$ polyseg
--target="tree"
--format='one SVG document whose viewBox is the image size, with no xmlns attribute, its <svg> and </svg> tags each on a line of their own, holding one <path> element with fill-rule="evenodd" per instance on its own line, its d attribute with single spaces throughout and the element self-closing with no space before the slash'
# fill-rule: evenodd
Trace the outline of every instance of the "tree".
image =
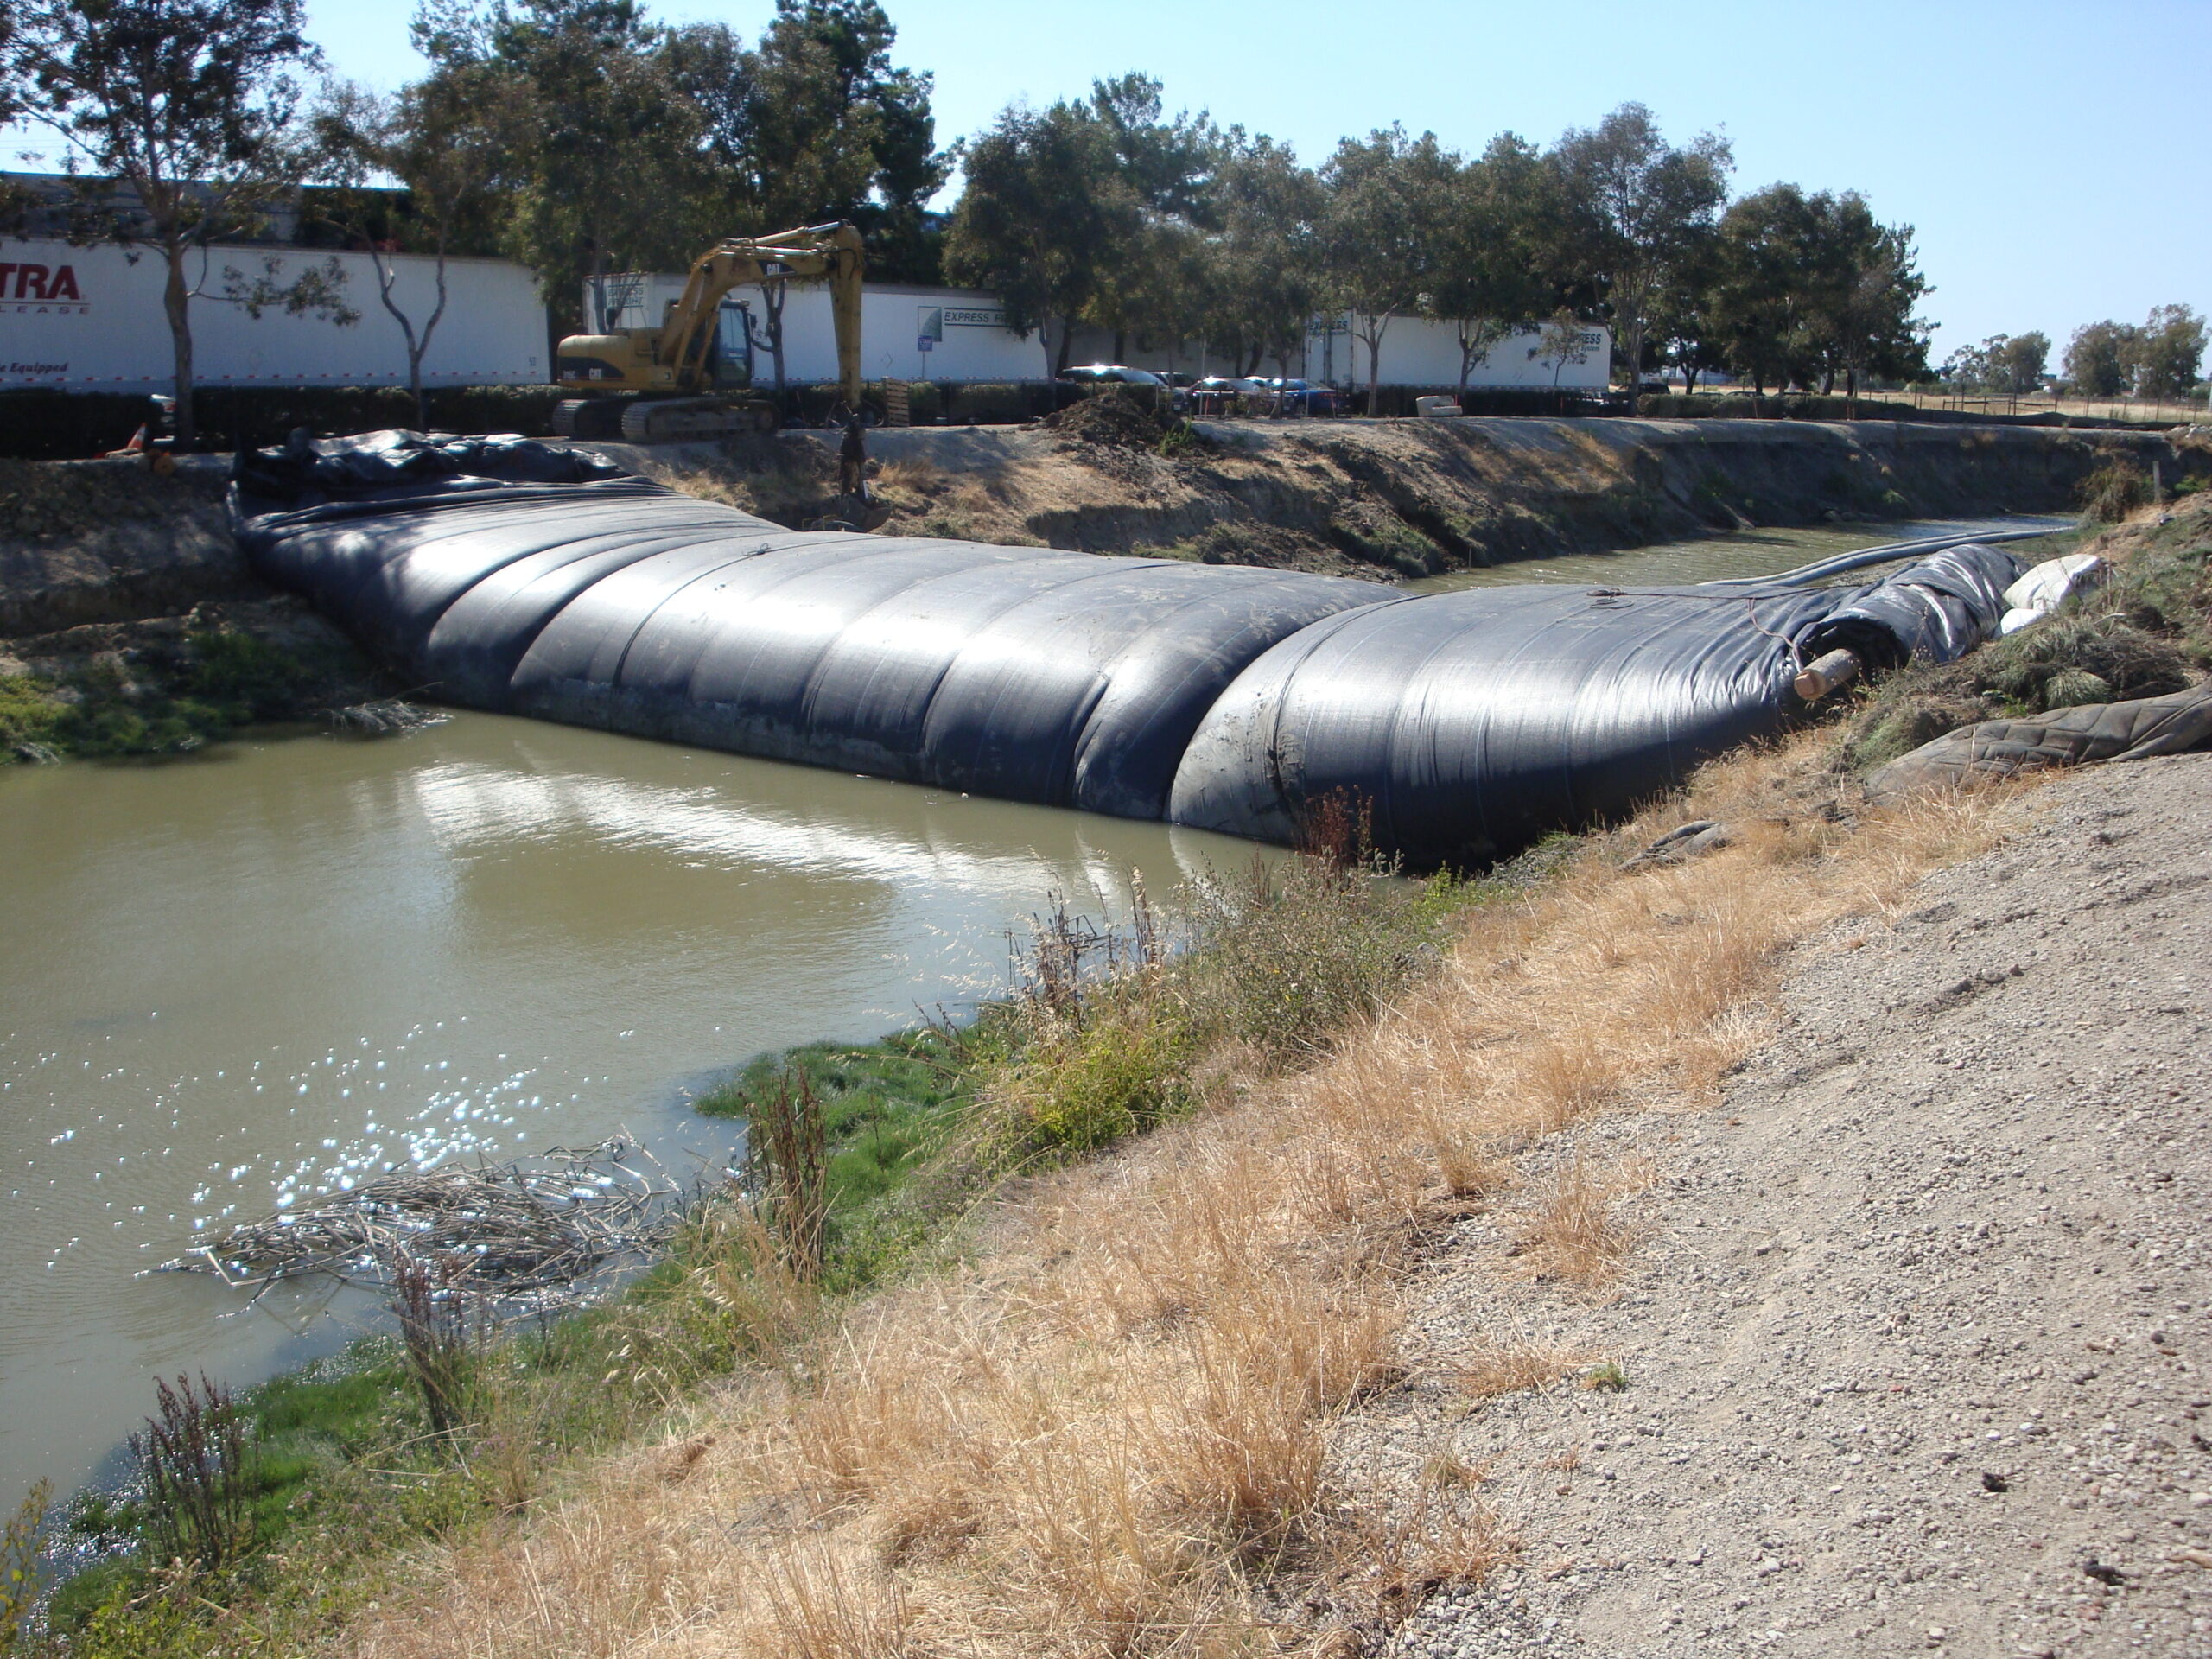
<svg viewBox="0 0 2212 1659">
<path fill-rule="evenodd" d="M 499 169 L 488 188 L 499 209 L 499 242 L 507 254 L 534 270 L 559 334 L 581 319 L 579 299 L 588 283 L 592 290 L 590 329 L 607 327 L 611 270 L 683 268 L 698 251 L 694 203 L 701 190 L 704 116 L 671 80 L 664 35 L 647 24 L 638 0 L 427 0 L 414 27 L 415 43 L 433 67 L 423 96 L 472 108 L 493 130 Z"/>
<path fill-rule="evenodd" d="M 2108 320 L 2078 327 L 2069 342 L 2063 361 L 2063 375 L 2076 395 L 2093 397 L 2117 397 L 2129 387 L 2137 348 L 2134 328 Z"/>
<path fill-rule="evenodd" d="M 1115 360 L 1126 357 L 1128 335 L 1185 308 L 1168 286 L 1185 243 L 1202 222 L 1213 222 L 1214 173 L 1224 143 L 1204 115 L 1180 114 L 1171 122 L 1163 118 L 1159 81 L 1132 73 L 1095 83 L 1087 113 L 1112 156 L 1122 185 L 1136 206 L 1140 224 L 1128 239 L 1109 249 L 1100 270 L 1096 291 L 1084 310 L 1084 320 L 1113 332 Z"/>
<path fill-rule="evenodd" d="M 868 238 L 870 270 L 880 278 L 931 281 L 938 276 L 937 245 L 925 229 L 924 207 L 949 173 L 950 157 L 935 149 L 930 76 L 893 67 L 890 55 L 897 33 L 876 0 L 779 0 L 775 16 L 756 47 L 748 49 L 725 24 L 695 24 L 669 36 L 664 56 L 674 93 L 692 105 L 700 131 L 699 177 L 687 188 L 695 247 L 737 233 L 761 234 L 839 219 L 855 222 Z M 779 390 L 785 383 L 785 285 L 771 283 L 763 293 L 764 337 Z"/>
<path fill-rule="evenodd" d="M 1431 315 L 1454 325 L 1459 352 L 1459 390 L 1464 394 L 1473 368 L 1517 324 L 1548 314 L 1557 302 L 1559 282 L 1554 271 L 1559 215 L 1552 177 L 1532 146 L 1509 132 L 1495 137 L 1483 156 L 1446 178 L 1440 226 L 1440 249 L 1425 304 Z"/>
<path fill-rule="evenodd" d="M 2002 339 L 1990 359 L 1990 383 L 1993 389 L 2012 396 L 2032 391 L 2039 385 L 2050 355 L 2050 343 L 2048 336 L 2038 330 Z"/>
<path fill-rule="evenodd" d="M 1543 326 L 1537 345 L 1530 349 L 1532 357 L 1551 365 L 1554 377 L 1554 404 L 1559 404 L 1560 379 L 1565 367 L 1586 362 L 1591 348 L 1588 343 L 1589 326 L 1571 311 L 1561 311 Z"/>
<path fill-rule="evenodd" d="M 1550 153 L 1567 200 L 1580 221 L 1581 254 L 1588 270 L 1601 277 L 1618 334 L 1624 334 L 1631 379 L 1640 372 L 1651 309 L 1666 288 L 1670 270 L 1687 257 L 1724 201 L 1733 156 L 1727 141 L 1712 133 L 1700 134 L 1682 149 L 1668 146 L 1646 106 L 1631 102 L 1619 106 L 1593 130 L 1569 130 Z"/>
<path fill-rule="evenodd" d="M 1707 299 L 1707 323 L 1722 344 L 1728 363 L 1763 396 L 1770 383 L 1783 386 L 1805 372 L 1811 357 L 1812 310 L 1807 274 L 1816 264 L 1817 213 L 1805 194 L 1794 184 L 1778 183 L 1736 200 L 1721 219 L 1711 254 L 1713 275 Z"/>
<path fill-rule="evenodd" d="M 1418 310 L 1445 254 L 1444 230 L 1451 181 L 1461 165 L 1457 155 L 1442 148 L 1433 132 L 1412 140 L 1395 124 L 1362 141 L 1343 139 L 1320 175 L 1325 194 L 1319 249 L 1333 301 L 1350 314 L 1354 334 L 1368 348 L 1370 413 L 1377 408 L 1380 346 L 1389 323 L 1396 315 Z"/>
<path fill-rule="evenodd" d="M 1803 274 L 1809 293 L 1806 309 L 1809 342 L 1822 360 L 1822 392 L 1833 391 L 1835 373 L 1842 372 L 1853 407 L 1861 380 L 1872 374 L 1903 380 L 1924 372 L 1929 326 L 1914 313 L 1930 288 L 1918 272 L 1910 226 L 1885 226 L 1876 221 L 1865 199 L 1855 191 L 1836 196 L 1823 192 L 1808 201 L 1813 232 L 1812 268 Z M 2018 391 L 2032 387 L 2050 342 L 2036 334 L 2008 342 L 2007 374 L 2017 380 L 2035 340 L 2042 342 Z"/>
<path fill-rule="evenodd" d="M 2194 393 L 2207 343 L 2205 320 L 2188 306 L 2177 304 L 2153 308 L 2144 328 L 2137 331 L 2133 358 L 2138 394 L 2156 398 L 2186 397 Z"/>
<path fill-rule="evenodd" d="M 380 303 L 402 330 L 417 422 L 427 429 L 429 421 L 422 365 L 448 305 L 448 258 L 465 226 L 481 210 L 496 169 L 493 135 L 469 100 L 457 98 L 452 79 L 430 79 L 410 87 L 397 99 L 383 97 L 359 85 L 336 82 L 327 87 L 315 119 L 324 156 L 321 175 L 332 185 L 322 213 L 369 253 L 377 279 Z M 370 183 L 378 176 L 394 178 L 406 188 L 405 217 L 434 257 L 435 302 L 419 322 L 397 302 L 394 225 L 372 222 L 391 215 Z"/>
<path fill-rule="evenodd" d="M 1234 127 L 1221 137 L 1207 216 L 1218 224 L 1217 232 L 1198 234 L 1203 257 L 1204 302 L 1197 325 L 1205 336 L 1230 353 L 1236 373 L 1255 373 L 1265 355 L 1274 354 L 1285 376 L 1321 297 L 1316 244 L 1324 198 L 1317 175 L 1300 164 L 1290 147 Z"/>
<path fill-rule="evenodd" d="M 196 440 L 191 303 L 206 291 L 209 244 L 250 232 L 299 184 L 311 163 L 298 77 L 317 67 L 320 57 L 303 35 L 303 0 L 28 0 L 16 8 L 7 62 L 28 111 L 68 143 L 70 172 L 89 169 L 76 200 L 78 234 L 154 250 L 164 264 L 163 308 L 172 337 L 178 442 L 188 449 Z M 353 320 L 339 289 L 343 275 L 334 261 L 287 280 L 273 255 L 257 280 L 226 268 L 225 297 L 257 314 L 270 304 L 344 322 Z"/>
<path fill-rule="evenodd" d="M 1023 335 L 1036 329 L 1044 339 L 1049 371 L 1056 376 L 1066 370 L 1075 322 L 1097 297 L 1116 251 L 1132 244 L 1145 225 L 1142 202 L 1123 174 L 1108 130 L 1088 108 L 1062 101 L 1042 112 L 1009 106 L 966 153 L 966 185 L 947 231 L 944 269 L 953 281 L 993 290 L 1001 298 L 1007 326 Z M 1056 353 L 1046 326 L 1057 320 L 1061 329 Z"/>
</svg>

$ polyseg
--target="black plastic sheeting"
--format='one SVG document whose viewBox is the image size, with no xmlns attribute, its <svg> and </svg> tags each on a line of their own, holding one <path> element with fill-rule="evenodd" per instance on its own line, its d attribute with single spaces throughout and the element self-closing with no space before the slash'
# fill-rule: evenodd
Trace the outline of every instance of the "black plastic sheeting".
<svg viewBox="0 0 2212 1659">
<path fill-rule="evenodd" d="M 454 703 L 996 796 L 1291 842 L 1310 803 L 1340 789 L 1372 801 L 1377 845 L 1418 863 L 1481 861 L 1558 829 L 1605 817 L 1678 782 L 1695 763 L 1802 711 L 1788 684 L 1801 660 L 1847 644 L 1877 667 L 1958 656 L 1993 628 L 2021 562 L 1993 547 L 1943 551 L 1872 586 L 1827 589 L 1635 592 L 1529 586 L 1408 598 L 1376 584 L 1282 572 L 913 538 L 796 531 L 626 475 L 594 454 L 511 439 L 447 439 L 386 434 L 242 455 L 232 500 L 241 545 L 265 578 L 309 596 L 421 693 Z"/>
<path fill-rule="evenodd" d="M 1291 841 L 1307 804 L 1344 790 L 1371 804 L 1376 842 L 1418 864 L 1480 864 L 1549 833 L 1619 815 L 1681 781 L 1697 763 L 1746 740 L 1776 733 L 1804 708 L 1789 686 L 1801 664 L 1838 645 L 1857 650 L 1876 667 L 1955 658 L 1993 630 L 2022 562 L 1999 549 L 1974 546 L 1942 551 L 1870 587 L 1748 594 L 1685 588 L 1630 592 L 1560 586 L 1477 588 L 1351 613 L 1312 626 L 1261 657 L 1230 688 L 1194 735 L 1178 774 L 1169 809 L 1173 821 L 1262 840 Z"/>
</svg>

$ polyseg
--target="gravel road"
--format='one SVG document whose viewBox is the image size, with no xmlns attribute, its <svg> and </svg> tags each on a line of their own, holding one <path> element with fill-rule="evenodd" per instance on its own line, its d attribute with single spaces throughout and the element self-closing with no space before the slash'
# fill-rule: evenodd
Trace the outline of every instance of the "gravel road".
<svg viewBox="0 0 2212 1659">
<path fill-rule="evenodd" d="M 1805 947 L 1790 969 L 1785 1025 L 1707 1113 L 1612 1115 L 1580 1137 L 1585 1158 L 1649 1160 L 1652 1183 L 1629 1205 L 1647 1230 L 1632 1269 L 1609 1300 L 1517 1279 L 1494 1220 L 1468 1223 L 1439 1265 L 1414 1330 L 1415 1384 L 1347 1425 L 1343 1457 L 1401 1491 L 1488 1466 L 1479 1491 L 1522 1544 L 1515 1563 L 1475 1589 L 1434 1597 L 1391 1643 L 1404 1655 L 2212 1654 L 2212 1253 L 2200 1236 L 2211 1206 L 2212 755 L 2085 770 L 2028 797 L 2017 830 L 1993 852 L 1924 881 L 1894 922 L 1857 925 Z M 1619 1363 L 1629 1386 L 1611 1395 L 1563 1383 L 1469 1407 L 1452 1367 L 1486 1333 L 1554 1341 Z"/>
</svg>

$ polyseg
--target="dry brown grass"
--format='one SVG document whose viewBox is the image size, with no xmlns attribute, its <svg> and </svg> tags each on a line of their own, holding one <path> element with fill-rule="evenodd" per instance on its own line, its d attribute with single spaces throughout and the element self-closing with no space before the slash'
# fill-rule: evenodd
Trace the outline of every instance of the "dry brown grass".
<svg viewBox="0 0 2212 1659">
<path fill-rule="evenodd" d="M 1644 1232 L 1641 1225 L 1620 1214 L 1618 1200 L 1649 1185 L 1649 1168 L 1631 1165 L 1599 1173 L 1577 1154 L 1535 1185 L 1513 1232 L 1515 1250 L 1524 1267 L 1538 1277 L 1562 1280 L 1590 1291 L 1611 1285 L 1624 1270 Z"/>
<path fill-rule="evenodd" d="M 563 1503 L 423 1563 L 421 1595 L 352 1634 L 359 1656 L 704 1654 L 841 1659 L 899 1653 L 1047 1656 L 1231 1654 L 1338 1637 L 1271 1624 L 1265 1586 L 1300 1575 L 1355 1621 L 1398 1617 L 1439 1583 L 1484 1572 L 1512 1548 L 1492 1517 L 1456 1489 L 1417 1510 L 1359 1504 L 1332 1487 L 1327 1449 L 1337 1421 L 1398 1375 L 1397 1332 L 1417 1280 L 1415 1243 L 1471 1205 L 1495 1201 L 1522 1214 L 1533 1255 L 1567 1279 L 1601 1284 L 1625 1266 L 1622 1171 L 1594 1172 L 1544 1143 L 1609 1107 L 1688 1109 L 1713 1100 L 1722 1071 L 1760 1039 L 1780 951 L 1843 916 L 1885 917 L 1922 873 L 1984 846 L 2001 792 L 1913 805 L 1841 823 L 1777 809 L 1822 775 L 1819 741 L 1809 737 L 1713 767 L 1688 796 L 1588 845 L 1541 888 L 1481 907 L 1434 976 L 1298 1077 L 1212 1093 L 1207 1110 L 1103 1159 L 1036 1180 L 1000 1200 L 969 1259 L 830 1317 L 772 1284 L 750 1316 L 776 1361 L 677 1414 L 654 1443 L 594 1470 Z M 1587 1357 L 1499 1343 L 1428 1360 L 1478 1398 L 1560 1379 Z M 1623 852 L 1694 816 L 1763 824 L 1701 861 L 1622 875 Z"/>
<path fill-rule="evenodd" d="M 1509 1343 L 1484 1338 L 1460 1358 L 1455 1377 L 1460 1388 L 1477 1401 L 1492 1399 L 1503 1395 L 1543 1388 L 1573 1374 L 1591 1362 L 1592 1356 L 1585 1351 L 1558 1343 L 1529 1341 Z"/>
</svg>

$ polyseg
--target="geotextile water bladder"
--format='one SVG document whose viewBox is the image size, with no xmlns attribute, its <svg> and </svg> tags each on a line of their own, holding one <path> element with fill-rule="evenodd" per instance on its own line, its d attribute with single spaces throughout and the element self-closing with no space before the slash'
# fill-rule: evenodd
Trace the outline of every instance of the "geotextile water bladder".
<svg viewBox="0 0 2212 1659">
<path fill-rule="evenodd" d="M 1728 745 L 1779 728 L 1802 709 L 1789 683 L 1801 661 L 1843 643 L 1876 666 L 1957 656 L 1993 631 L 2021 562 L 1996 548 L 1955 548 L 1866 587 L 1770 592 L 1502 588 L 1410 597 L 1376 584 L 1284 572 L 849 532 L 799 532 L 621 474 L 596 455 L 528 442 L 378 434 L 241 455 L 232 503 L 241 546 L 267 580 L 304 594 L 411 684 L 454 703 L 1045 804 L 1173 821 L 1264 840 L 1294 841 L 1308 804 L 1340 789 L 1372 803 L 1377 844 L 1420 862 L 1476 861 L 1632 806 Z"/>
</svg>

